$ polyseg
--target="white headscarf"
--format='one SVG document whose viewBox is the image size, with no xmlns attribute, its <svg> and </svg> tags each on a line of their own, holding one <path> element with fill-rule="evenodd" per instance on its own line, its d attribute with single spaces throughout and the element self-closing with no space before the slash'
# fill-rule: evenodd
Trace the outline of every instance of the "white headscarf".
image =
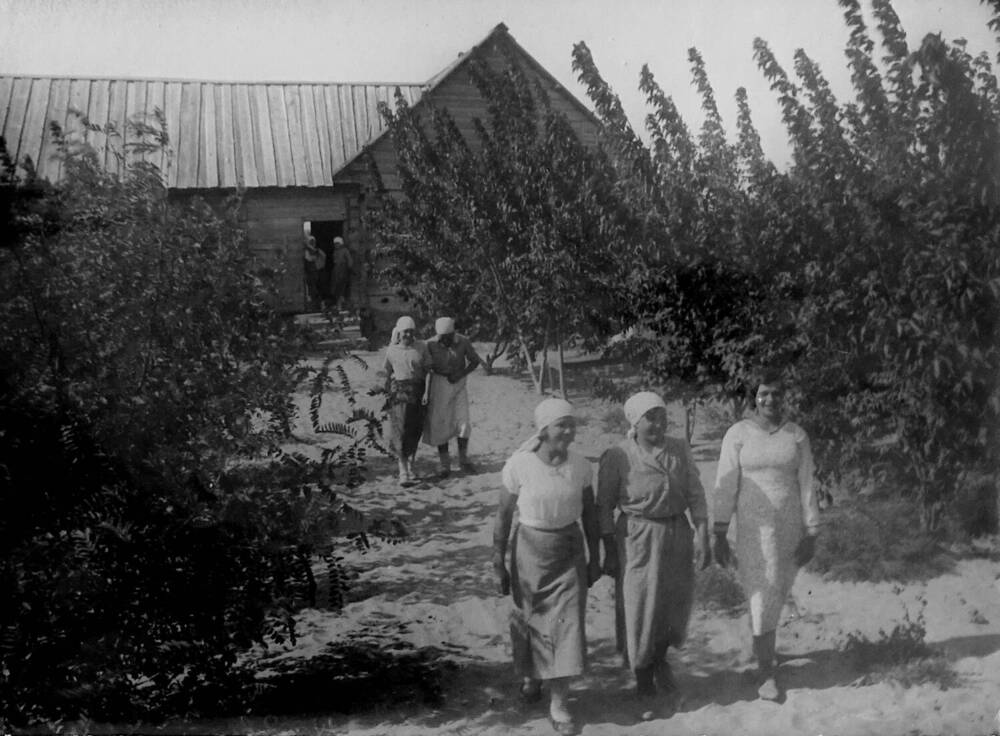
<svg viewBox="0 0 1000 736">
<path fill-rule="evenodd" d="M 537 405 L 534 411 L 534 417 L 536 430 L 534 434 L 519 447 L 517 452 L 533 452 L 537 450 L 542 441 L 541 434 L 545 428 L 562 418 L 575 416 L 574 407 L 568 402 L 562 399 L 550 398 L 544 400 Z"/>
<path fill-rule="evenodd" d="M 436 320 L 435 325 L 435 331 L 437 335 L 443 335 L 450 334 L 455 332 L 455 326 L 454 319 L 447 317 L 441 317 Z"/>
<path fill-rule="evenodd" d="M 407 329 L 416 329 L 415 321 L 410 316 L 403 316 L 398 319 L 391 336 L 390 344 L 398 344 L 401 342 L 402 332 Z"/>
<path fill-rule="evenodd" d="M 636 426 L 641 418 L 648 412 L 655 408 L 660 408 L 667 409 L 666 405 L 660 396 L 654 392 L 644 391 L 635 394 L 628 399 L 624 405 L 624 411 L 626 418 L 630 425 L 628 436 L 631 440 L 636 438 Z"/>
</svg>

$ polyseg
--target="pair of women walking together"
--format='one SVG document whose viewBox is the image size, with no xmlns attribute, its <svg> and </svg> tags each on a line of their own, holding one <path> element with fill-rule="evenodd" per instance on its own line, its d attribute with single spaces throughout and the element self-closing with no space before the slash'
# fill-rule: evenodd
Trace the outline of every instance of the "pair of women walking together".
<svg viewBox="0 0 1000 736">
<path fill-rule="evenodd" d="M 435 323 L 435 336 L 426 341 L 416 339 L 416 323 L 410 316 L 403 316 L 397 321 L 383 362 L 388 400 L 388 437 L 390 448 L 398 459 L 400 483 L 407 484 L 414 480 L 413 461 L 421 440 L 437 448 L 443 477 L 451 473 L 450 440 L 456 437 L 460 467 L 467 472 L 475 472 L 474 467 L 468 457 L 468 446 L 471 428 L 466 377 L 482 362 L 466 337 L 456 332 L 454 320 L 448 317 L 439 318 Z"/>
<path fill-rule="evenodd" d="M 587 588 L 604 574 L 614 577 L 617 647 L 636 678 L 636 694 L 647 703 L 656 693 L 675 694 L 679 690 L 667 660 L 668 648 L 684 644 L 693 598 L 695 567 L 710 565 L 707 502 L 688 442 L 667 435 L 667 407 L 658 395 L 645 391 L 630 398 L 624 409 L 631 428 L 625 440 L 601 455 L 594 494 L 589 461 L 569 449 L 576 433 L 572 405 L 557 399 L 544 400 L 535 410 L 536 433 L 505 464 L 494 536 L 493 563 L 502 593 L 510 592 L 514 601 L 511 632 L 515 668 L 522 677 L 522 699 L 539 699 L 543 680 L 551 691 L 550 718 L 557 733 L 576 733 L 579 727 L 567 706 L 568 679 L 583 673 L 585 662 L 584 606 Z M 750 617 L 761 680 L 760 697 L 779 698 L 774 659 L 774 630 L 797 569 L 811 557 L 818 525 L 818 509 L 812 487 L 812 460 L 807 437 L 797 425 L 783 420 L 778 379 L 755 386 L 756 415 L 732 426 L 725 437 L 714 495 L 717 560 L 729 565 L 728 525 L 733 514 L 738 518 L 736 544 L 741 580 L 750 604 Z M 599 564 L 599 545 L 605 550 L 603 566 Z M 520 517 L 511 535 L 515 509 Z"/>
</svg>

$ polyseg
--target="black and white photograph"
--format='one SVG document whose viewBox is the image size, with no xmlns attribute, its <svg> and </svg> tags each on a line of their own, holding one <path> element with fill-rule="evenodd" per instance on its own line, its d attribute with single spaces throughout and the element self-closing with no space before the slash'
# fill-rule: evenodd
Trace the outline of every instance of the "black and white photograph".
<svg viewBox="0 0 1000 736">
<path fill-rule="evenodd" d="M 0 734 L 244 734 L 256 736 L 1000 736 L 1000 0 L 0 0 Z"/>
</svg>

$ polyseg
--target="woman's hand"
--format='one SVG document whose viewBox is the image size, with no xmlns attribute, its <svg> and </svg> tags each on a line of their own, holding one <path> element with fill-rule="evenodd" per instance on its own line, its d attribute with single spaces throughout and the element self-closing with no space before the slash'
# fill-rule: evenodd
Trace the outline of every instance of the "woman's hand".
<svg viewBox="0 0 1000 736">
<path fill-rule="evenodd" d="M 712 556 L 709 541 L 707 522 L 702 522 L 696 525 L 694 544 L 694 556 L 696 568 L 700 570 L 707 568 L 712 563 Z"/>
<path fill-rule="evenodd" d="M 795 564 L 800 567 L 805 566 L 814 557 L 816 549 L 816 536 L 808 534 L 801 539 L 796 548 L 794 554 Z"/>
<path fill-rule="evenodd" d="M 588 587 L 589 588 L 601 578 L 602 574 L 601 566 L 599 561 L 595 556 L 588 561 L 587 577 Z"/>
<path fill-rule="evenodd" d="M 734 561 L 726 534 L 722 533 L 716 533 L 714 547 L 714 559 L 722 568 L 733 566 Z"/>
<path fill-rule="evenodd" d="M 429 393 L 425 392 L 422 397 L 422 398 L 421 402 L 423 406 L 427 406 L 429 402 Z"/>
<path fill-rule="evenodd" d="M 604 575 L 614 578 L 618 577 L 620 570 L 620 562 L 617 548 L 613 535 L 611 537 L 604 539 L 604 561 L 602 570 Z"/>
<path fill-rule="evenodd" d="M 492 562 L 498 585 L 498 591 L 500 595 L 505 596 L 510 593 L 510 576 L 506 568 L 504 560 L 505 554 L 499 550 L 494 550 Z"/>
</svg>

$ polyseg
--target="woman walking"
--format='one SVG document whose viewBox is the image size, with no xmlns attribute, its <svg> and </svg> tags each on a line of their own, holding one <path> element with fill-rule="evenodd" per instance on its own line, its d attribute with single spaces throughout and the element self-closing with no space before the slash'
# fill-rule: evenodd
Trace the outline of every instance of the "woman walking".
<svg viewBox="0 0 1000 736">
<path fill-rule="evenodd" d="M 598 516 L 605 553 L 604 571 L 616 579 L 615 605 L 617 646 L 635 675 L 637 695 L 644 700 L 656 694 L 657 683 L 663 692 L 671 695 L 678 690 L 666 657 L 669 646 L 681 647 L 685 638 L 692 605 L 695 555 L 703 568 L 709 564 L 706 500 L 699 473 L 686 440 L 667 436 L 667 407 L 658 394 L 641 391 L 627 400 L 624 409 L 630 428 L 626 439 L 603 454 L 599 463 L 597 501 Z M 613 518 L 614 510 L 619 509 L 617 524 Z"/>
<path fill-rule="evenodd" d="M 424 410 L 428 397 L 431 358 L 425 343 L 415 339 L 416 324 L 412 318 L 405 316 L 399 318 L 393 331 L 383 364 L 386 377 L 386 391 L 388 396 L 389 420 L 389 448 L 396 454 L 399 467 L 399 480 L 401 484 L 409 484 L 413 479 L 412 462 L 419 444 L 423 426 Z"/>
<path fill-rule="evenodd" d="M 515 606 L 510 625 L 515 668 L 522 678 L 521 697 L 528 702 L 540 699 L 542 683 L 547 682 L 550 692 L 550 721 L 558 734 L 575 734 L 580 728 L 568 708 L 569 679 L 584 673 L 586 649 L 584 619 L 587 588 L 600 577 L 597 524 L 592 487 L 592 470 L 588 461 L 568 448 L 575 438 L 575 421 L 571 404 L 559 399 L 546 399 L 534 411 L 536 433 L 515 452 L 504 466 L 494 536 L 493 562 L 501 594 L 511 593 Z M 508 574 L 506 554 L 515 506 L 520 520 L 513 534 Z"/>
<path fill-rule="evenodd" d="M 769 700 L 779 700 L 782 692 L 776 665 L 776 632 L 782 608 L 799 569 L 813 557 L 819 526 L 819 509 L 813 481 L 814 464 L 808 436 L 802 428 L 785 418 L 781 375 L 775 371 L 766 371 L 751 382 L 754 415 L 733 424 L 723 438 L 714 495 L 715 559 L 722 566 L 730 565 L 732 557 L 727 537 L 729 522 L 736 513 L 736 555 L 741 582 L 748 600 L 754 652 L 760 671 L 759 697 Z"/>
</svg>

